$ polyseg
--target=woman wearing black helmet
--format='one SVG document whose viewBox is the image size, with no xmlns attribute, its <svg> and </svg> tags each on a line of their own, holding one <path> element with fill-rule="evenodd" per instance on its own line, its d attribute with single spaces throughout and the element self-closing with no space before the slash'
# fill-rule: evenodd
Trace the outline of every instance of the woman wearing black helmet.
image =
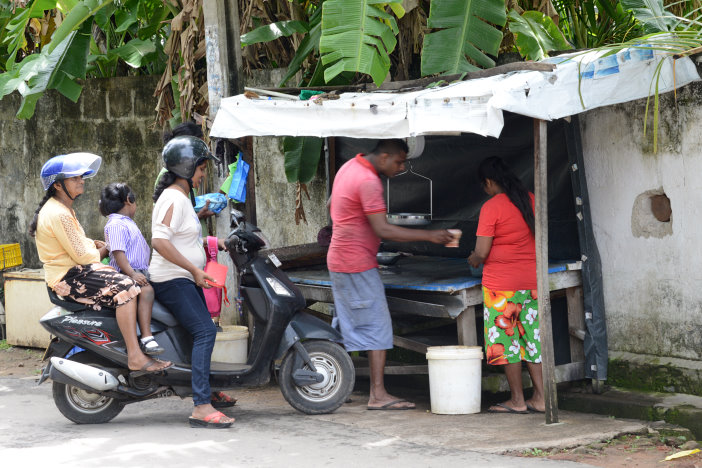
<svg viewBox="0 0 702 468">
<path fill-rule="evenodd" d="M 191 427 L 224 428 L 230 426 L 235 421 L 212 407 L 209 379 L 211 356 L 217 331 L 208 311 L 202 289 L 211 287 L 205 280 L 215 280 L 204 272 L 206 257 L 203 245 L 201 226 L 193 207 L 192 191 L 193 181 L 199 182 L 205 174 L 207 161 L 211 159 L 217 161 L 202 140 L 191 136 L 180 136 L 168 141 L 162 152 L 163 162 L 167 171 L 159 180 L 153 196 L 155 204 L 152 217 L 152 244 L 154 251 L 149 269 L 150 279 L 158 300 L 171 311 L 180 323 L 193 336 L 192 363 L 192 386 L 194 409 L 189 420 Z M 219 239 L 220 249 L 224 248 L 223 240 Z"/>
<path fill-rule="evenodd" d="M 74 153 L 53 157 L 43 165 L 41 172 L 41 181 L 46 194 L 40 203 L 29 227 L 29 233 L 36 238 L 37 251 L 44 267 L 47 284 L 55 293 L 63 298 L 88 305 L 97 310 L 106 307 L 115 309 L 118 324 L 126 344 L 129 369 L 143 373 L 158 372 L 170 366 L 170 362 L 157 361 L 146 356 L 139 347 L 136 332 L 136 301 L 131 300 L 140 293 L 140 288 L 132 279 L 115 271 L 111 266 L 100 263 L 100 259 L 107 255 L 107 248 L 104 242 L 88 239 L 72 208 L 74 200 L 84 192 L 84 178 L 94 177 L 101 164 L 102 157 L 87 153 Z"/>
</svg>

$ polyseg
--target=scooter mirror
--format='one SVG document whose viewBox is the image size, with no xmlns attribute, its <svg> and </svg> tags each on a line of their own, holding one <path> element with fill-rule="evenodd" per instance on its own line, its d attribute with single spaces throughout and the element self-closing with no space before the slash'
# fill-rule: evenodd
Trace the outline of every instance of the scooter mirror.
<svg viewBox="0 0 702 468">
<path fill-rule="evenodd" d="M 244 221 L 245 217 L 244 213 L 238 210 L 234 209 L 233 208 L 230 212 L 231 221 L 230 226 L 233 227 L 238 227 L 240 223 Z"/>
</svg>

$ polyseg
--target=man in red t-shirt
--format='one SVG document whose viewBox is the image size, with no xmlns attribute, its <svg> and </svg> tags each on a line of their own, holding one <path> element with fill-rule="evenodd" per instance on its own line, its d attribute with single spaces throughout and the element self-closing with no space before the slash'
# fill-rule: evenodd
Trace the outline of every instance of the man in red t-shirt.
<svg viewBox="0 0 702 468">
<path fill-rule="evenodd" d="M 392 177 L 403 171 L 408 149 L 407 145 L 400 139 L 381 140 L 374 150 L 366 155 L 360 154 L 343 165 L 336 175 L 330 202 L 330 211 L 333 224 L 333 231 L 327 259 L 332 285 L 336 315 L 347 351 L 367 351 L 370 370 L 370 396 L 367 409 L 380 410 L 402 410 L 415 408 L 415 404 L 395 397 L 387 392 L 384 385 L 384 370 L 387 350 L 393 347 L 391 320 L 383 285 L 379 274 L 376 256 L 381 238 L 401 242 L 428 241 L 444 245 L 454 238 L 447 230 L 418 230 L 404 228 L 387 223 L 382 183 L 378 174 Z"/>
</svg>

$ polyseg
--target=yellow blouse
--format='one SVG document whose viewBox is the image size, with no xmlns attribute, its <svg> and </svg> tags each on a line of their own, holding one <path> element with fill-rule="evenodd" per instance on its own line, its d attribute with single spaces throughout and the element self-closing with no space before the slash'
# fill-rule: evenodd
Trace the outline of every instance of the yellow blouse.
<svg viewBox="0 0 702 468">
<path fill-rule="evenodd" d="M 45 204 L 39 213 L 36 235 L 36 244 L 40 261 L 44 264 L 46 282 L 52 288 L 63 278 L 70 268 L 79 265 L 83 265 L 100 262 L 100 254 L 93 241 L 87 238 L 83 229 L 76 217 L 74 211 L 52 197 Z"/>
</svg>

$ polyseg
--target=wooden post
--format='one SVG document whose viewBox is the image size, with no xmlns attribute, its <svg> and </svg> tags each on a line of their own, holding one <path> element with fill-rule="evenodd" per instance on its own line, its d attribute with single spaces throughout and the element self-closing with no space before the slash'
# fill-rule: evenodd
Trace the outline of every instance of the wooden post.
<svg viewBox="0 0 702 468">
<path fill-rule="evenodd" d="M 239 36 L 239 19 L 237 2 L 228 2 L 224 0 L 203 0 L 203 10 L 205 29 L 207 72 L 209 107 L 209 119 L 213 121 L 223 98 L 237 93 L 244 86 L 241 82 L 241 62 Z M 218 262 L 228 266 L 230 272 L 227 276 L 226 286 L 229 294 L 230 306 L 223 303 L 220 322 L 223 326 L 238 323 L 239 319 L 237 311 L 235 298 L 238 294 L 235 268 L 227 252 L 220 252 L 218 256 Z M 225 209 L 216 219 L 216 233 L 219 238 L 227 235 L 230 229 L 229 209 Z M 214 191 L 218 191 L 225 179 L 214 174 Z"/>
<path fill-rule="evenodd" d="M 534 119 L 534 174 L 535 196 L 535 234 L 539 311 L 539 316 L 543 380 L 545 404 L 545 418 L 547 424 L 558 423 L 557 393 L 552 333 L 552 328 L 548 266 L 548 206 L 547 183 L 547 124 L 544 120 Z"/>
</svg>

